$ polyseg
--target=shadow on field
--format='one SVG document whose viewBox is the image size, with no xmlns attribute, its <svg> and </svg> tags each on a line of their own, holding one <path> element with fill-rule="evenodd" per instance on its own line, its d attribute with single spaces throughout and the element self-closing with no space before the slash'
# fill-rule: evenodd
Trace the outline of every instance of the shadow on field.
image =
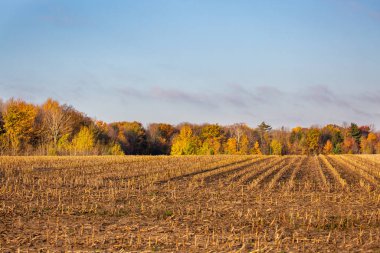
<svg viewBox="0 0 380 253">
<path fill-rule="evenodd" d="M 239 172 L 254 165 L 258 165 L 259 166 L 263 164 L 264 163 L 268 162 L 269 159 L 264 159 L 262 160 L 255 160 L 248 164 L 240 166 L 234 169 L 226 171 L 206 177 L 206 180 L 204 181 L 209 182 L 214 181 L 222 177 L 235 173 Z"/>
<path fill-rule="evenodd" d="M 248 158 L 243 160 L 227 164 L 219 166 L 216 166 L 212 168 L 204 170 L 192 172 L 190 173 L 174 177 L 167 180 L 162 180 L 155 183 L 157 184 L 163 184 L 172 181 L 180 180 L 185 178 L 212 171 L 235 165 L 243 163 L 252 159 L 253 158 Z M 253 161 L 253 163 L 255 162 L 257 161 Z"/>
</svg>

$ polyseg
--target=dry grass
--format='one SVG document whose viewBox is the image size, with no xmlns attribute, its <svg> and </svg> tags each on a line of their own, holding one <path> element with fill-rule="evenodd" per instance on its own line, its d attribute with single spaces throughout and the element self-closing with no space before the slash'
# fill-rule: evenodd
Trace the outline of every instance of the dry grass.
<svg viewBox="0 0 380 253">
<path fill-rule="evenodd" d="M 300 156 L 279 157 L 271 156 L 199 156 L 177 157 L 0 157 L 0 252 L 21 252 L 92 251 L 96 250 L 121 251 L 238 252 L 334 252 L 361 251 L 376 252 L 380 247 L 380 156 Z"/>
</svg>

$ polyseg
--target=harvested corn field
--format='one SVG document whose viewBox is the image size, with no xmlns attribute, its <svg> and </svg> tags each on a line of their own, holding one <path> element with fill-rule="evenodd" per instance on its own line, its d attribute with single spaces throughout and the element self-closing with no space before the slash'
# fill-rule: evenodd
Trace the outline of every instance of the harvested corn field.
<svg viewBox="0 0 380 253">
<path fill-rule="evenodd" d="M 0 252 L 67 251 L 125 251 L 234 252 L 280 252 L 316 252 L 375 251 L 380 248 L 380 155 L 357 155 L 321 156 L 243 156 L 123 157 L 0 157 Z"/>
</svg>

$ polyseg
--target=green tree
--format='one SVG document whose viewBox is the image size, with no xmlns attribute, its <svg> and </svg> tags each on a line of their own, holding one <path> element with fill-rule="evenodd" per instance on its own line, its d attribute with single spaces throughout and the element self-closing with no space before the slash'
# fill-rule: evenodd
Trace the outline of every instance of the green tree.
<svg viewBox="0 0 380 253">
<path fill-rule="evenodd" d="M 262 123 L 258 125 L 258 130 L 260 138 L 260 142 L 262 149 L 262 151 L 266 154 L 268 154 L 268 147 L 270 140 L 269 132 L 272 130 L 272 127 L 264 122 L 262 122 Z M 269 149 L 269 153 L 271 153 L 270 151 Z"/>
<path fill-rule="evenodd" d="M 339 143 L 335 145 L 333 149 L 333 154 L 341 154 L 342 152 L 342 143 Z"/>
<path fill-rule="evenodd" d="M 361 131 L 357 125 L 358 124 L 352 123 L 351 124 L 349 131 L 350 136 L 354 139 L 357 144 L 360 145 L 361 133 Z"/>
</svg>

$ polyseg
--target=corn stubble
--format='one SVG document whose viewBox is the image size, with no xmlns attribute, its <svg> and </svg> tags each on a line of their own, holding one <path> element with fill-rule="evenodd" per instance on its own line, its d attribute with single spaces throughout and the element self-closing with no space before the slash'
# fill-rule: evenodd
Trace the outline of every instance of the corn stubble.
<svg viewBox="0 0 380 253">
<path fill-rule="evenodd" d="M 319 156 L 194 156 L 172 157 L 0 157 L 0 252 L 45 252 L 109 250 L 126 252 L 133 251 L 228 252 L 315 252 L 375 251 L 380 248 L 380 156 L 349 156 Z"/>
</svg>

